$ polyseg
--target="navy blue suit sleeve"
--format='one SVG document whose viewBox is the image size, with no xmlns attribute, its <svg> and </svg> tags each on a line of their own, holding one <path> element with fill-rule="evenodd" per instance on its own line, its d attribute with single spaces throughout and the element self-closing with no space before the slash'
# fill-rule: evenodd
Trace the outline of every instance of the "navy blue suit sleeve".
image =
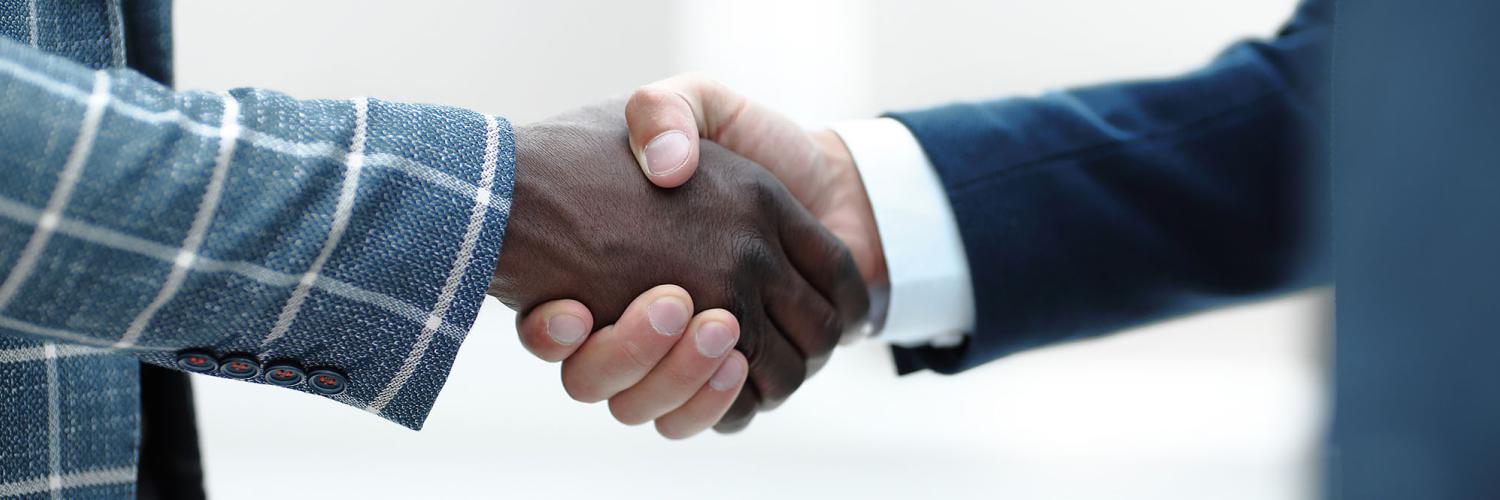
<svg viewBox="0 0 1500 500">
<path fill-rule="evenodd" d="M 975 294 L 977 322 L 964 344 L 954 348 L 896 348 L 897 367 L 903 373 L 924 369 L 951 374 L 1025 348 L 1091 336 L 1221 305 L 1320 284 L 1328 280 L 1325 143 L 1331 7 L 1325 1 L 1306 2 L 1274 39 L 1237 43 L 1201 70 L 1175 78 L 1114 84 L 1050 93 L 1038 97 L 949 105 L 927 110 L 891 114 L 913 132 L 945 185 L 966 248 Z"/>
</svg>

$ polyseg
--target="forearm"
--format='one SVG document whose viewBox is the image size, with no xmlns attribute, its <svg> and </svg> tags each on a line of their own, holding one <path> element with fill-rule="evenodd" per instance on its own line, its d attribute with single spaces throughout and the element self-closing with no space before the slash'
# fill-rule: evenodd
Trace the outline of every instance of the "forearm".
<svg viewBox="0 0 1500 500">
<path fill-rule="evenodd" d="M 1102 86 L 981 104 L 967 104 L 893 115 L 915 133 L 948 192 L 970 264 L 978 322 L 965 344 L 957 348 L 897 350 L 902 370 L 957 371 L 1023 348 L 1102 333 L 1249 298 L 1326 282 L 1326 170 L 1322 167 L 1323 107 L 1328 35 L 1321 7 L 1310 3 L 1282 35 L 1268 42 L 1238 44 L 1205 69 L 1174 79 Z"/>
<path fill-rule="evenodd" d="M 349 388 L 338 397 L 409 426 L 419 426 L 485 293 L 507 218 L 513 159 L 509 126 L 502 120 L 456 109 L 359 99 L 347 101 L 301 101 L 271 92 L 243 88 L 225 93 L 173 92 L 129 70 L 93 71 L 9 42 L 0 42 L 0 117 L 0 147 L 7 184 L 0 187 L 0 231 L 4 231 L 4 282 L 0 284 L 0 314 L 7 334 L 134 352 L 147 362 L 176 367 L 180 350 L 191 350 L 222 358 L 237 353 L 267 365 L 280 362 L 307 369 L 330 366 L 348 374 Z"/>
</svg>

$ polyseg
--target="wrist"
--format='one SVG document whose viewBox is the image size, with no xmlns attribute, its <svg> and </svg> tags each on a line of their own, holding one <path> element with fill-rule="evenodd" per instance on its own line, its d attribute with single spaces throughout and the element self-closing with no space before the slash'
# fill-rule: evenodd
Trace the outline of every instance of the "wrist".
<svg viewBox="0 0 1500 500">
<path fill-rule="evenodd" d="M 821 170 L 828 173 L 827 186 L 828 203 L 838 209 L 822 211 L 834 219 L 825 221 L 830 230 L 848 246 L 867 285 L 873 288 L 882 288 L 889 283 L 886 261 L 870 199 L 851 152 L 837 133 L 830 129 L 825 128 L 808 132 L 819 151 Z"/>
<path fill-rule="evenodd" d="M 558 242 L 544 240 L 566 235 L 560 232 L 543 230 L 546 223 L 537 219 L 539 215 L 550 213 L 562 213 L 557 201 L 547 196 L 561 188 L 547 186 L 554 181 L 545 160 L 547 145 L 555 131 L 544 125 L 514 127 L 515 155 L 512 205 L 500 252 L 493 271 L 488 293 L 513 309 L 522 308 L 515 293 L 522 289 L 519 276 L 527 265 L 525 256 L 531 254 L 531 248 L 558 246 Z"/>
</svg>

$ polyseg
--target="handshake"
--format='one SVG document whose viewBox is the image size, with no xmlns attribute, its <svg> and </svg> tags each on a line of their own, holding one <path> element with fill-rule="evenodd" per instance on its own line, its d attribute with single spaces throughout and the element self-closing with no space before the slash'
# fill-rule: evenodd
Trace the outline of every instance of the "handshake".
<svg viewBox="0 0 1500 500">
<path fill-rule="evenodd" d="M 512 211 L 489 293 L 522 313 L 517 323 L 522 342 L 536 357 L 562 363 L 563 386 L 575 400 L 590 403 L 607 400 L 614 418 L 630 426 L 652 421 L 663 436 L 682 439 L 709 428 L 728 433 L 745 427 L 757 412 L 776 407 L 826 362 L 836 344 L 863 331 L 870 303 L 866 284 L 879 285 L 886 275 L 872 210 L 849 152 L 832 131 L 805 131 L 788 118 L 752 103 L 707 78 L 686 74 L 643 87 L 622 105 L 617 101 L 589 107 L 516 129 L 516 173 Z"/>
</svg>

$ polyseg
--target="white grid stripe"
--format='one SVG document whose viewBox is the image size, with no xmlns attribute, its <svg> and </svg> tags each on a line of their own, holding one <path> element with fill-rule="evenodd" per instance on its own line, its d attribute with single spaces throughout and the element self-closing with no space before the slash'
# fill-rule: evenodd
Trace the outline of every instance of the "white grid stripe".
<svg viewBox="0 0 1500 500">
<path fill-rule="evenodd" d="M 36 336 L 56 339 L 78 344 L 82 344 L 99 347 L 107 347 L 112 346 L 114 342 L 104 340 L 94 337 L 63 330 L 37 325 L 5 316 L 0 316 L 0 328 L 5 328 Z M 167 347 L 139 347 L 135 350 L 162 351 L 175 350 Z"/>
<path fill-rule="evenodd" d="M 35 347 L 25 347 L 0 350 L 0 364 L 24 363 L 47 359 L 48 351 L 47 345 Z M 99 355 L 107 354 L 111 352 L 107 349 L 62 344 L 55 346 L 55 356 L 59 358 L 67 357 Z"/>
<path fill-rule="evenodd" d="M 220 261 L 200 257 L 192 261 L 190 268 L 208 272 L 232 272 L 267 284 L 279 284 L 292 280 L 301 288 L 317 287 L 334 295 L 371 304 L 423 325 L 419 339 L 402 370 L 387 388 L 392 398 L 409 377 L 436 333 L 459 338 L 467 333 L 443 320 L 476 245 L 486 210 L 493 208 L 509 210 L 510 201 L 507 197 L 494 198 L 491 185 L 498 154 L 498 125 L 495 118 L 486 116 L 488 128 L 484 171 L 479 187 L 411 159 L 389 154 L 344 155 L 345 160 L 358 159 L 365 166 L 389 168 L 436 186 L 476 200 L 468 229 L 457 261 L 432 313 L 427 313 L 395 298 L 310 272 L 299 278 L 248 262 Z M 176 110 L 153 111 L 125 101 L 111 100 L 106 90 L 101 103 L 97 93 L 85 94 L 75 87 L 24 67 L 12 61 L 0 59 L 0 69 L 62 97 L 87 103 L 92 111 L 97 102 L 104 109 L 112 109 L 126 117 L 148 123 L 176 122 L 184 130 L 195 135 L 219 137 L 223 129 L 198 122 Z M 0 197 L 0 214 L 21 221 L 54 228 L 72 236 L 168 261 L 174 261 L 176 255 L 163 256 L 171 249 L 163 245 L 78 221 L 36 214 L 36 209 Z M 339 151 L 331 144 L 324 142 L 298 142 L 279 138 L 240 126 L 239 140 L 250 146 L 298 157 L 338 159 Z M 0 316 L 0 326 L 30 333 L 85 343 L 95 343 L 98 339 Z M 360 100 L 356 107 L 367 106 L 368 101 Z M 332 245 L 326 245 L 325 253 L 331 253 Z"/>
<path fill-rule="evenodd" d="M 76 140 L 66 160 L 54 189 L 33 233 L 4 282 L 0 284 L 0 311 L 6 307 L 29 276 L 56 227 L 82 171 L 90 155 L 105 109 L 110 97 L 110 78 L 105 72 L 95 72 L 95 81 L 93 90 L 87 101 L 87 105 Z"/>
<path fill-rule="evenodd" d="M 71 473 L 56 478 L 61 490 L 66 489 L 106 485 L 131 483 L 135 481 L 137 473 L 135 465 L 121 467 Z M 7 483 L 0 483 L 0 496 L 21 496 L 51 490 L 53 477 L 45 476 L 29 480 Z"/>
<path fill-rule="evenodd" d="M 43 347 L 46 370 L 48 421 L 48 453 L 49 467 L 48 484 L 52 499 L 59 499 L 62 487 L 60 471 L 60 408 L 57 366 L 57 348 L 52 342 L 46 342 Z"/>
<path fill-rule="evenodd" d="M 387 153 L 375 153 L 367 156 L 365 166 L 391 169 L 451 191 L 467 199 L 472 199 L 476 191 L 475 186 L 448 173 L 414 160 Z M 300 142 L 283 139 L 241 125 L 240 141 L 252 147 L 301 158 L 319 158 L 343 162 L 347 153 L 341 148 L 329 142 Z M 220 134 L 218 127 L 198 122 L 174 109 L 159 111 L 150 110 L 125 101 L 116 99 L 111 101 L 110 108 L 123 116 L 149 124 L 175 122 L 185 131 L 202 137 L 217 138 Z M 20 80 L 30 83 L 58 96 L 84 103 L 89 96 L 77 88 L 8 60 L 0 59 L 0 71 L 8 72 Z M 501 199 L 491 206 L 508 210 L 509 199 Z"/>
<path fill-rule="evenodd" d="M 124 67 L 126 63 L 125 43 L 123 37 L 123 17 L 119 0 L 107 0 L 106 5 L 110 35 L 112 62 L 111 67 Z"/>
<path fill-rule="evenodd" d="M 166 262 L 173 262 L 178 252 L 172 247 L 65 217 L 58 224 L 58 233 L 107 247 L 153 258 Z M 382 293 L 366 290 L 334 278 L 319 276 L 314 284 L 316 288 L 342 298 L 375 306 L 421 325 L 428 317 L 427 311 Z M 270 269 L 254 263 L 239 261 L 225 261 L 199 256 L 193 263 L 193 270 L 201 272 L 226 272 L 236 274 L 270 286 L 289 287 L 299 283 L 299 276 Z M 99 339 L 69 332 L 35 326 L 0 316 L 0 327 L 8 327 L 36 335 L 53 337 L 69 341 L 109 346 L 112 342 L 99 343 Z M 36 224 L 41 211 L 0 195 L 0 216 L 25 224 Z M 444 336 L 462 338 L 467 332 L 446 322 L 440 331 Z"/>
<path fill-rule="evenodd" d="M 120 349 L 133 347 L 156 313 L 177 294 L 193 266 L 218 206 L 237 142 L 239 102 L 232 96 L 224 92 L 221 96 L 223 108 L 218 149 L 210 179 L 177 258 L 173 260 L 173 267 L 154 300 L 138 314 L 114 347 Z"/>
<path fill-rule="evenodd" d="M 28 0 L 28 7 L 29 41 L 29 45 L 34 48 L 39 48 L 38 16 L 37 13 L 37 0 Z"/>
<path fill-rule="evenodd" d="M 446 314 L 461 284 L 482 231 L 491 196 L 491 187 L 497 162 L 500 134 L 498 120 L 492 116 L 486 115 L 486 143 L 481 176 L 467 228 L 448 276 L 432 312 L 402 366 L 366 410 L 379 414 L 399 392 L 414 372 L 417 365 L 424 356 L 436 330 L 444 323 Z"/>
<path fill-rule="evenodd" d="M 354 99 L 355 123 L 345 164 L 344 178 L 328 233 L 320 251 L 291 294 L 271 330 L 260 344 L 265 346 L 285 335 L 295 320 L 312 286 L 316 281 L 323 267 L 339 243 L 346 229 L 352 213 L 364 160 L 368 107 L 368 99 L 362 97 Z"/>
</svg>

